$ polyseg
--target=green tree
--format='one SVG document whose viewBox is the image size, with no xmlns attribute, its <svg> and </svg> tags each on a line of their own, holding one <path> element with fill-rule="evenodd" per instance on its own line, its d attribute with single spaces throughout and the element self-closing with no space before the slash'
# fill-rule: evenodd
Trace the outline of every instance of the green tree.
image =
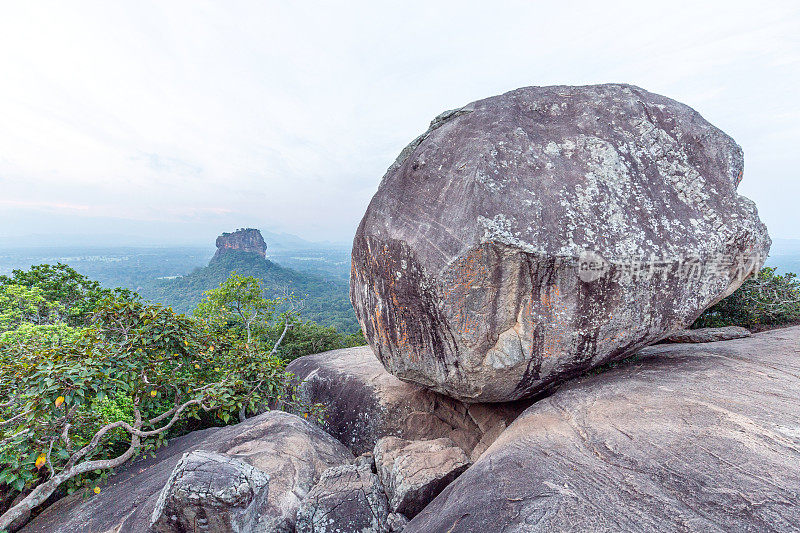
<svg viewBox="0 0 800 533">
<path fill-rule="evenodd" d="M 290 294 L 271 299 L 265 297 L 265 291 L 260 280 L 250 276 L 242 276 L 234 271 L 218 288 L 206 291 L 205 297 L 193 312 L 195 316 L 205 321 L 212 328 L 218 331 L 223 329 L 238 331 L 244 333 L 246 346 L 250 347 L 255 336 L 262 338 L 270 332 L 276 321 L 275 313 L 276 307 L 290 305 L 289 309 L 277 316 L 277 322 L 282 329 L 275 346 L 274 354 L 287 332 L 297 321 L 302 303 L 297 303 Z"/>
<path fill-rule="evenodd" d="M 285 361 L 291 361 L 301 356 L 339 349 L 365 345 L 366 341 L 362 333 L 344 334 L 340 332 L 334 327 L 330 326 L 326 327 L 310 321 L 304 321 L 297 324 L 289 330 L 280 346 L 279 354 Z M 275 337 L 277 332 L 273 331 L 270 337 Z"/>
<path fill-rule="evenodd" d="M 800 320 L 800 284 L 795 273 L 777 274 L 775 268 L 765 267 L 755 276 L 745 281 L 739 289 L 730 296 L 704 312 L 693 325 L 694 328 L 709 327 L 721 327 L 735 325 L 750 328 L 761 325 L 780 325 Z"/>
<path fill-rule="evenodd" d="M 16 491 L 31 490 L 24 498 L 0 516 L 0 530 L 48 499 L 61 485 L 76 486 L 96 480 L 143 451 L 159 446 L 168 435 L 186 432 L 181 427 L 191 417 L 207 425 L 228 423 L 268 405 L 280 404 L 318 418 L 320 406 L 305 406 L 297 400 L 290 377 L 277 353 L 282 336 L 269 347 L 247 341 L 234 317 L 250 319 L 250 328 L 261 327 L 271 306 L 259 301 L 247 287 L 240 291 L 238 283 L 227 286 L 240 298 L 249 298 L 245 303 L 221 294 L 216 311 L 209 303 L 201 320 L 177 314 L 168 308 L 146 304 L 134 299 L 107 298 L 91 314 L 88 326 L 77 330 L 65 325 L 41 326 L 25 325 L 0 337 L 0 482 Z M 282 316 L 284 334 L 289 328 L 290 318 Z M 244 314 L 230 313 L 239 303 Z"/>
<path fill-rule="evenodd" d="M 44 264 L 33 266 L 27 271 L 21 270 L 13 270 L 11 276 L 0 276 L 0 288 L 12 285 L 21 286 L 36 290 L 50 306 L 59 306 L 62 320 L 72 326 L 80 326 L 85 325 L 90 321 L 93 310 L 106 298 L 113 296 L 119 299 L 129 299 L 134 297 L 133 293 L 125 289 L 104 289 L 98 282 L 91 280 L 77 272 L 66 264 L 59 263 L 55 265 Z"/>
<path fill-rule="evenodd" d="M 58 303 L 48 301 L 42 289 L 36 286 L 30 287 L 8 283 L 0 286 L 0 333 L 13 330 L 25 323 L 38 325 L 59 322 L 62 309 Z"/>
</svg>

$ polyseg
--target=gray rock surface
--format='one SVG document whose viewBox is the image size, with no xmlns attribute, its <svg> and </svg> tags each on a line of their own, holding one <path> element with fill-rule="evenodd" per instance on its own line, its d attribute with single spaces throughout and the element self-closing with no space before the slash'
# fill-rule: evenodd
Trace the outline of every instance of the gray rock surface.
<svg viewBox="0 0 800 533">
<path fill-rule="evenodd" d="M 182 533 L 198 530 L 210 533 L 243 533 L 257 531 L 260 515 L 266 512 L 269 477 L 263 472 L 236 458 L 214 452 L 196 451 L 185 454 L 178 464 L 161 492 L 151 519 L 151 529 L 160 533 Z"/>
<path fill-rule="evenodd" d="M 463 450 L 450 440 L 445 438 L 425 441 L 410 441 L 391 436 L 382 438 L 376 445 L 374 453 L 376 469 L 389 501 L 390 510 L 394 513 L 400 513 L 411 519 L 415 516 L 449 484 L 470 466 L 471 462 Z"/>
<path fill-rule="evenodd" d="M 800 326 L 756 334 L 749 338 L 702 345 L 661 345 L 648 348 L 639 356 L 601 374 L 575 380 L 526 410 L 474 465 L 451 484 L 409 524 L 406 533 L 463 533 L 481 531 L 547 532 L 552 531 L 744 532 L 797 531 L 800 517 Z"/>
<path fill-rule="evenodd" d="M 409 146 L 386 173 L 362 220 L 352 245 L 351 296 L 359 321 L 379 360 L 396 376 L 468 402 L 498 402 L 527 397 L 597 365 L 626 356 L 676 330 L 687 327 L 706 308 L 733 292 L 748 274 L 758 271 L 771 242 L 752 202 L 736 194 L 744 167 L 741 147 L 686 105 L 630 85 L 611 85 L 528 87 L 475 102 L 436 118 L 429 131 Z"/>
<path fill-rule="evenodd" d="M 399 513 L 390 513 L 387 520 L 388 532 L 391 533 L 402 533 L 409 522 L 408 518 L 403 515 Z"/>
<path fill-rule="evenodd" d="M 338 466 L 330 468 L 323 473 L 319 481 L 311 490 L 303 501 L 297 514 L 296 533 L 385 533 L 388 528 L 387 522 L 388 514 L 387 500 L 377 476 L 373 473 L 371 461 L 358 461 L 358 463 Z"/>
<path fill-rule="evenodd" d="M 752 333 L 748 329 L 736 326 L 713 328 L 687 329 L 674 332 L 664 339 L 664 342 L 679 343 L 705 343 L 751 337 Z"/>
<path fill-rule="evenodd" d="M 348 449 L 321 429 L 294 415 L 278 411 L 270 411 L 240 424 L 196 432 L 177 439 L 157 451 L 154 458 L 144 458 L 123 467 L 98 494 L 85 499 L 78 493 L 61 500 L 46 509 L 21 530 L 26 533 L 74 533 L 78 531 L 90 533 L 140 533 L 152 531 L 149 525 L 160 493 L 180 459 L 188 451 L 201 450 L 223 454 L 239 459 L 264 472 L 270 477 L 266 508 L 261 514 L 261 526 L 267 531 L 291 531 L 300 502 L 327 468 L 354 461 L 354 457 Z"/>
<path fill-rule="evenodd" d="M 354 461 L 354 456 L 346 447 L 319 428 L 294 415 L 279 411 L 272 411 L 260 416 L 261 423 L 240 432 L 229 442 L 225 453 L 243 460 L 269 475 L 270 480 L 266 511 L 260 519 L 265 526 L 265 531 L 291 532 L 294 526 L 295 516 L 302 500 L 326 469 Z"/>
<path fill-rule="evenodd" d="M 287 368 L 300 382 L 299 391 L 309 402 L 318 402 L 327 406 L 325 429 L 348 446 L 357 454 L 371 452 L 379 438 L 390 435 L 415 440 L 423 440 L 448 437 L 474 458 L 478 457 L 505 428 L 528 406 L 530 402 L 519 402 L 512 404 L 468 405 L 418 386 L 401 381 L 387 372 L 369 347 L 355 347 L 301 357 L 291 362 Z"/>
</svg>

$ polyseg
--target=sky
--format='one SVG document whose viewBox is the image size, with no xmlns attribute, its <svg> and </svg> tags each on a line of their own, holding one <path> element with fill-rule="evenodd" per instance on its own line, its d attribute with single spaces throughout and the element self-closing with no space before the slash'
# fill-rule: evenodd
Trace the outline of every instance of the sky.
<svg viewBox="0 0 800 533">
<path fill-rule="evenodd" d="M 310 240 L 348 243 L 385 170 L 403 148 L 441 111 L 523 86 L 625 82 L 683 101 L 734 138 L 745 150 L 745 179 L 739 191 L 756 201 L 773 237 L 800 238 L 800 1 L 579 2 L 359 1 L 340 2 L 148 1 L 53 2 L 0 0 L 0 244 L 48 235 L 70 240 L 111 238 L 121 243 L 208 244 L 220 232 L 246 226 L 295 234 Z"/>
</svg>

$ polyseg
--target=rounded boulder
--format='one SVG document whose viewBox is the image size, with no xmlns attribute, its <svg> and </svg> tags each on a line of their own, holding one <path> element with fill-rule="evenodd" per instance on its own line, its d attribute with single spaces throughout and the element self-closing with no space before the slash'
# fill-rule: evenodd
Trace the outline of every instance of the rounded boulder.
<svg viewBox="0 0 800 533">
<path fill-rule="evenodd" d="M 771 241 L 753 203 L 736 192 L 743 175 L 743 151 L 731 138 L 684 104 L 630 85 L 527 87 L 475 102 L 437 117 L 426 132 L 409 145 L 387 171 L 357 230 L 352 251 L 351 299 L 362 328 L 377 357 L 393 375 L 466 402 L 501 402 L 532 396 L 561 381 L 607 362 L 622 358 L 676 330 L 689 326 L 703 310 L 733 292 L 765 260 Z"/>
</svg>

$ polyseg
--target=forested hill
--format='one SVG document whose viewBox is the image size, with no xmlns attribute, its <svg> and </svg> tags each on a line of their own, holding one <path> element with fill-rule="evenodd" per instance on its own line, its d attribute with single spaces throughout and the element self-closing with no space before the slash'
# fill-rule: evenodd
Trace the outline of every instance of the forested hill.
<svg viewBox="0 0 800 533">
<path fill-rule="evenodd" d="M 177 311 L 190 312 L 202 298 L 205 291 L 218 287 L 233 270 L 244 276 L 253 276 L 263 281 L 269 297 L 279 296 L 286 288 L 305 301 L 304 318 L 326 326 L 333 326 L 343 333 L 358 332 L 359 328 L 349 298 L 349 287 L 347 281 L 322 277 L 283 267 L 254 253 L 232 251 L 212 259 L 206 267 L 198 268 L 189 274 L 173 279 L 157 279 L 138 289 L 140 294 L 145 299 L 171 306 Z"/>
</svg>

